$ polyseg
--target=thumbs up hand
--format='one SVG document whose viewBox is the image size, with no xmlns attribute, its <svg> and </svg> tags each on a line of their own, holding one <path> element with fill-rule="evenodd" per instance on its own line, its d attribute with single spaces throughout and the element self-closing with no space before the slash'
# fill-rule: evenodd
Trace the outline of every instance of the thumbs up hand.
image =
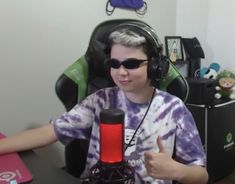
<svg viewBox="0 0 235 184">
<path fill-rule="evenodd" d="M 146 151 L 144 155 L 145 163 L 145 165 L 148 175 L 154 178 L 161 179 L 174 179 L 174 172 L 177 166 L 176 161 L 173 160 L 169 154 L 168 154 L 166 149 L 165 149 L 160 137 L 158 137 L 156 142 L 158 147 L 159 147 L 159 152 L 155 151 Z"/>
</svg>

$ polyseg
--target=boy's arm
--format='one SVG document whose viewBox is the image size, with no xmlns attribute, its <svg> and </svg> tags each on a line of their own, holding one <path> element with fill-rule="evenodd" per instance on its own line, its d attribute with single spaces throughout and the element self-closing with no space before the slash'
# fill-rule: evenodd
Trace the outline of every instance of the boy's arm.
<svg viewBox="0 0 235 184">
<path fill-rule="evenodd" d="M 29 130 L 23 131 L 23 132 L 0 140 L 0 154 L 15 152 L 32 149 L 42 147 L 53 143 L 57 141 L 58 140 L 54 131 L 53 125 L 52 124 L 48 124 L 41 127 Z"/>
<path fill-rule="evenodd" d="M 187 184 L 207 184 L 208 180 L 208 174 L 207 170 L 203 167 L 198 165 L 193 166 L 185 165 L 174 160 L 171 157 L 167 152 L 167 151 L 162 144 L 160 138 L 157 138 L 157 143 L 159 148 L 159 152 L 153 151 L 146 151 L 145 154 L 145 166 L 147 170 L 147 172 L 151 177 L 159 179 L 165 179 L 174 180 L 180 183 Z"/>
<path fill-rule="evenodd" d="M 179 181 L 180 183 L 191 184 L 204 184 L 208 183 L 208 175 L 207 171 L 204 167 L 198 166 L 189 166 L 178 163 L 180 165 L 177 167 L 176 174 L 176 181 Z"/>
</svg>

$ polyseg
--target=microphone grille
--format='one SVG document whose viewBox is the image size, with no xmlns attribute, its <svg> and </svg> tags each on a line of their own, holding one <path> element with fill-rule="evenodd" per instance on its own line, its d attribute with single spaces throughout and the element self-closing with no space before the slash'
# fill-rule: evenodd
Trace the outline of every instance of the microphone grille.
<svg viewBox="0 0 235 184">
<path fill-rule="evenodd" d="M 100 121 L 103 123 L 113 124 L 122 123 L 124 121 L 124 117 L 125 115 L 124 111 L 123 111 L 119 109 L 105 109 L 101 111 L 100 116 Z"/>
</svg>

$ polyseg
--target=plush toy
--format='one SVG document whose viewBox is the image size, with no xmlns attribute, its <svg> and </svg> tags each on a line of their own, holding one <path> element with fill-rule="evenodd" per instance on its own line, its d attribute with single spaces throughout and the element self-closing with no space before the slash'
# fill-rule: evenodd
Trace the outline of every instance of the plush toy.
<svg viewBox="0 0 235 184">
<path fill-rule="evenodd" d="M 232 72 L 227 70 L 223 70 L 217 75 L 218 85 L 217 84 L 216 89 L 215 98 L 218 99 L 222 98 L 222 97 L 230 99 L 235 99 L 235 73 Z"/>
<path fill-rule="evenodd" d="M 220 65 L 217 63 L 212 63 L 208 68 L 206 67 L 201 68 L 199 71 L 199 78 L 204 79 L 216 79 L 218 72 L 220 69 Z"/>
</svg>

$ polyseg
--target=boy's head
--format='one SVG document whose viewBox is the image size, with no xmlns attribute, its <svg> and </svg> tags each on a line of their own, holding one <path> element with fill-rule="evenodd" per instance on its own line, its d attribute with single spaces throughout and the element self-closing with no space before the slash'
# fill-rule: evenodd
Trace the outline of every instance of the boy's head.
<svg viewBox="0 0 235 184">
<path fill-rule="evenodd" d="M 118 44 L 125 46 L 129 48 L 140 48 L 146 54 L 148 62 L 147 65 L 148 65 L 147 69 L 148 77 L 151 81 L 151 84 L 155 86 L 164 76 L 166 76 L 168 69 L 168 62 L 164 56 L 162 54 L 162 46 L 159 41 L 156 34 L 150 26 L 146 26 L 146 24 L 135 23 L 137 22 L 132 23 L 128 22 L 130 23 L 124 23 L 119 25 L 115 27 L 109 35 L 108 43 L 106 49 L 107 57 L 110 58 L 111 49 L 113 45 Z"/>
</svg>

